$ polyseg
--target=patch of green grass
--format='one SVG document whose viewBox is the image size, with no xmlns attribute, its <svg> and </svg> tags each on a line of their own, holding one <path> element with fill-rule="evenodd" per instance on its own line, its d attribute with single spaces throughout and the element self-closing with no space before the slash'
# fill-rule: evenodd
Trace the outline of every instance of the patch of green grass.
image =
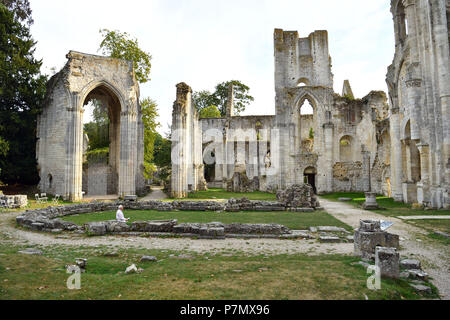
<svg viewBox="0 0 450 320">
<path fill-rule="evenodd" d="M 393 216 L 424 215 L 450 215 L 450 210 L 422 210 L 412 209 L 410 204 L 406 204 L 401 202 L 397 202 L 392 198 L 387 198 L 389 197 L 379 195 L 377 198 L 377 203 L 385 210 L 370 210 L 388 217 Z M 342 202 L 337 199 L 343 197 L 348 198 L 352 198 L 352 201 L 344 202 L 342 203 L 347 203 L 357 207 L 360 207 L 365 201 L 365 197 L 364 193 L 360 192 L 336 192 L 338 193 L 325 194 L 320 196 L 328 200 L 337 201 Z"/>
<path fill-rule="evenodd" d="M 195 222 L 200 223 L 207 223 L 216 221 L 228 224 L 229 223 L 275 223 L 284 225 L 291 229 L 305 229 L 311 226 L 336 226 L 345 228 L 351 232 L 351 227 L 330 215 L 324 211 L 304 212 L 258 212 L 254 211 L 236 212 L 214 212 L 192 211 L 173 211 L 169 212 L 149 210 L 148 211 L 132 210 L 128 210 L 123 214 L 130 219 L 129 223 L 135 221 L 157 220 L 178 219 L 179 223 Z M 106 212 L 100 212 L 68 216 L 61 218 L 64 220 L 73 222 L 79 225 L 89 222 L 111 220 L 115 219 L 115 211 L 108 211 Z"/>
<path fill-rule="evenodd" d="M 257 191 L 245 193 L 235 192 L 227 192 L 226 190 L 219 188 L 211 188 L 205 191 L 199 191 L 188 194 L 188 198 L 191 199 L 201 200 L 221 199 L 240 198 L 245 197 L 251 200 L 257 200 L 276 201 L 276 195 L 270 193 Z"/>
<path fill-rule="evenodd" d="M 366 269 L 359 265 L 351 265 L 358 259 L 352 256 L 330 255 L 310 256 L 302 254 L 293 255 L 259 256 L 247 256 L 236 251 L 233 256 L 209 255 L 209 260 L 205 259 L 205 255 L 187 252 L 193 258 L 184 260 L 174 258 L 169 255 L 182 253 L 164 250 L 121 249 L 118 257 L 104 257 L 97 250 L 65 247 L 43 248 L 44 256 L 29 256 L 16 253 L 19 248 L 0 244 L 0 285 L 0 299 L 35 299 L 39 300 L 56 299 L 187 299 L 335 299 L 365 299 L 365 295 L 370 299 L 419 299 L 423 297 L 415 293 L 405 280 L 382 279 L 381 290 L 373 291 L 366 288 L 367 276 Z M 74 263 L 74 257 L 87 257 L 87 271 L 81 275 L 81 290 L 67 290 L 66 283 L 69 276 L 65 270 L 65 265 Z M 140 274 L 124 274 L 125 268 L 132 263 L 145 270 Z M 139 257 L 144 254 L 157 256 L 159 262 L 139 263 Z M 437 298 L 434 288 L 434 293 L 424 298 Z"/>
</svg>

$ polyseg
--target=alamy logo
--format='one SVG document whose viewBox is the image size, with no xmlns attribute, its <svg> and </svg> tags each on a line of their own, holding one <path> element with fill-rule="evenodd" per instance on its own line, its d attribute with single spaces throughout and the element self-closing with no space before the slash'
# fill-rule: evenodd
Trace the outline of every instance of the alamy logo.
<svg viewBox="0 0 450 320">
<path fill-rule="evenodd" d="M 221 130 L 217 129 L 209 129 L 202 133 L 203 138 L 202 141 L 205 147 L 201 154 L 203 162 L 208 165 L 216 164 L 219 165 L 248 165 L 252 167 L 256 175 L 259 174 L 268 176 L 277 175 L 280 167 L 279 161 L 280 157 L 280 129 L 261 129 L 257 131 L 250 129 L 238 129 Z M 173 146 L 171 154 L 172 164 L 179 166 L 192 167 L 194 162 L 198 160 L 199 152 L 186 138 L 185 132 L 181 129 L 177 129 L 172 132 L 172 140 Z"/>
<path fill-rule="evenodd" d="M 371 274 L 371 275 L 367 280 L 367 288 L 370 290 L 380 290 L 381 288 L 381 276 L 380 267 L 375 265 L 371 265 L 367 267 L 367 274 Z"/>
<path fill-rule="evenodd" d="M 67 266 L 67 268 L 66 272 L 70 274 L 72 274 L 67 280 L 66 284 L 68 289 L 71 290 L 80 290 L 81 288 L 81 271 L 80 267 L 73 265 L 69 266 Z"/>
</svg>

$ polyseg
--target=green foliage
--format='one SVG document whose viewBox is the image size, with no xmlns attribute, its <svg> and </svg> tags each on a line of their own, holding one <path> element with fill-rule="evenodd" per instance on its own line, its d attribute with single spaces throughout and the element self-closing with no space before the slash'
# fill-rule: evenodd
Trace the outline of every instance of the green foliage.
<svg viewBox="0 0 450 320">
<path fill-rule="evenodd" d="M 199 112 L 203 109 L 207 108 L 213 105 L 215 105 L 216 101 L 213 94 L 210 92 L 206 90 L 201 90 L 203 91 L 195 92 L 194 90 L 192 97 L 195 106 Z"/>
<path fill-rule="evenodd" d="M 35 149 L 36 137 L 37 115 L 41 110 L 45 95 L 47 78 L 39 73 L 42 61 L 34 59 L 35 45 L 28 26 L 21 24 L 19 18 L 19 9 L 15 9 L 14 14 L 2 5 L 0 9 L 0 135 L 3 147 L 7 141 L 10 149 L 5 156 L 5 148 L 0 156 L 1 180 L 7 183 L 15 183 L 36 184 L 39 179 L 37 170 Z M 8 2 L 13 8 L 22 2 Z"/>
<path fill-rule="evenodd" d="M 109 119 L 108 114 L 106 110 L 103 105 L 96 100 L 92 100 L 94 107 L 93 113 L 93 117 L 94 121 L 84 124 L 84 133 L 88 135 L 89 141 L 89 145 L 88 150 L 90 151 L 109 147 Z"/>
<path fill-rule="evenodd" d="M 158 167 L 162 167 L 171 166 L 171 141 L 168 139 L 164 138 L 158 133 L 157 133 L 155 141 L 154 150 L 154 162 Z"/>
<path fill-rule="evenodd" d="M 310 139 L 314 139 L 314 132 L 313 128 L 310 128 L 309 133 L 309 137 Z"/>
<path fill-rule="evenodd" d="M 144 83 L 150 80 L 151 59 L 151 55 L 139 48 L 138 42 L 136 38 L 130 40 L 130 35 L 125 32 L 123 33 L 117 30 L 111 31 L 107 29 L 103 29 L 99 31 L 103 37 L 99 50 L 102 50 L 102 53 L 111 57 L 132 61 L 134 68 L 137 81 L 141 83 Z"/>
<path fill-rule="evenodd" d="M 232 84 L 234 89 L 234 110 L 236 115 L 237 115 L 244 111 L 247 105 L 255 99 L 250 95 L 248 93 L 250 88 L 244 84 L 237 80 L 232 80 L 230 81 L 222 82 L 215 87 L 215 91 L 211 93 L 207 91 L 194 92 L 193 96 L 194 104 L 199 111 L 207 107 L 214 105 L 218 108 L 222 117 L 226 116 L 226 106 L 228 98 L 228 89 L 230 84 Z"/>
<path fill-rule="evenodd" d="M 142 113 L 142 118 L 144 129 L 144 177 L 149 180 L 153 175 L 156 170 L 156 166 L 152 163 L 154 156 L 154 147 L 156 139 L 158 134 L 156 130 L 161 124 L 156 120 L 158 116 L 158 110 L 156 102 L 149 98 L 145 98 L 140 102 Z"/>
<path fill-rule="evenodd" d="M 4 140 L 0 137 L 0 156 L 6 156 L 7 152 L 8 152 L 9 146 L 8 142 Z"/>
<path fill-rule="evenodd" d="M 101 148 L 88 151 L 86 153 L 87 162 L 90 163 L 107 163 L 109 158 L 109 147 L 103 147 L 105 148 Z"/>
<path fill-rule="evenodd" d="M 211 105 L 211 106 L 201 109 L 199 113 L 199 118 L 220 118 L 221 116 L 221 114 L 219 110 L 216 105 Z"/>
<path fill-rule="evenodd" d="M 28 0 L 0 0 L 0 4 L 2 4 L 9 10 L 14 13 L 14 18 L 15 20 L 24 21 L 29 25 L 33 24 L 33 20 L 31 16 L 32 11 Z"/>
</svg>

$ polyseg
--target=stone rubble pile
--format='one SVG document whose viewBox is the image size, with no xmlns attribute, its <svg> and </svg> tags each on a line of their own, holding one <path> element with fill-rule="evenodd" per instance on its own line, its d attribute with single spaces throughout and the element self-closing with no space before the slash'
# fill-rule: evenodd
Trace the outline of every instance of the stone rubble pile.
<svg viewBox="0 0 450 320">
<path fill-rule="evenodd" d="M 393 248 L 399 249 L 399 235 L 391 234 L 385 231 L 381 230 L 380 221 L 374 220 L 360 220 L 360 227 L 355 231 L 354 238 L 354 255 L 359 256 L 364 260 L 375 260 L 375 251 L 377 246 Z"/>
<path fill-rule="evenodd" d="M 321 207 L 314 192 L 312 187 L 308 184 L 296 184 L 284 190 L 279 190 L 276 195 L 278 201 L 283 204 L 287 208 L 314 208 Z"/>
<path fill-rule="evenodd" d="M 8 207 L 11 208 L 23 208 L 27 206 L 28 204 L 28 200 L 26 195 L 6 195 L 0 194 L 0 200 L 1 200 L 5 201 Z"/>
</svg>

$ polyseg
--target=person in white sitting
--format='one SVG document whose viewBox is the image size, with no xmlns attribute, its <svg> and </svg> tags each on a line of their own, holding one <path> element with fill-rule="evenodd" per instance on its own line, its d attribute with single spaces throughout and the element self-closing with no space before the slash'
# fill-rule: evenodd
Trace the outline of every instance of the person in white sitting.
<svg viewBox="0 0 450 320">
<path fill-rule="evenodd" d="M 130 219 L 129 218 L 125 218 L 123 212 L 123 206 L 121 205 L 120 204 L 119 208 L 116 213 L 116 220 L 120 222 L 126 222 Z"/>
</svg>

